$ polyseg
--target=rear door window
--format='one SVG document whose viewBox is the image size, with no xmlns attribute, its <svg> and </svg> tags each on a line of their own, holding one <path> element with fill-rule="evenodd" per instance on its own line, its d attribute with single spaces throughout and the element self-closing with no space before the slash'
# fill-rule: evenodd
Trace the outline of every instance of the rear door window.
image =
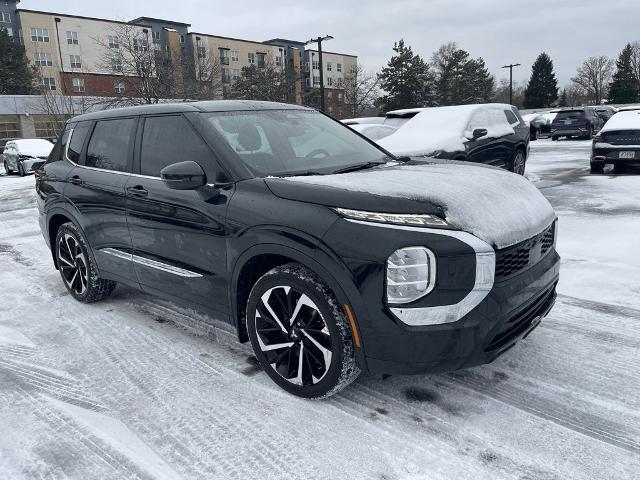
<svg viewBox="0 0 640 480">
<path fill-rule="evenodd" d="M 141 174 L 160 178 L 160 171 L 165 167 L 174 163 L 189 160 L 197 162 L 204 167 L 209 161 L 211 153 L 208 147 L 185 118 L 179 115 L 147 117 L 144 122 L 140 166 Z"/>
<path fill-rule="evenodd" d="M 128 170 L 130 151 L 134 140 L 136 123 L 136 119 L 132 118 L 123 118 L 125 119 L 102 120 L 97 122 L 87 148 L 87 152 L 85 164 L 86 166 L 108 170 L 124 172 Z"/>
</svg>

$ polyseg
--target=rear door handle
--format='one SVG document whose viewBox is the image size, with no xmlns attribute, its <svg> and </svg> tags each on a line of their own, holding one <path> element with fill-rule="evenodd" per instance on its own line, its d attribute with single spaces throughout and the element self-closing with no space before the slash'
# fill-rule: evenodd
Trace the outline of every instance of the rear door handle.
<svg viewBox="0 0 640 480">
<path fill-rule="evenodd" d="M 76 185 L 80 185 L 84 183 L 81 178 L 77 175 L 75 175 L 69 178 L 69 182 Z"/>
<path fill-rule="evenodd" d="M 126 189 L 128 193 L 134 196 L 142 197 L 148 195 L 148 191 L 142 186 L 138 185 L 133 187 L 129 187 Z"/>
</svg>

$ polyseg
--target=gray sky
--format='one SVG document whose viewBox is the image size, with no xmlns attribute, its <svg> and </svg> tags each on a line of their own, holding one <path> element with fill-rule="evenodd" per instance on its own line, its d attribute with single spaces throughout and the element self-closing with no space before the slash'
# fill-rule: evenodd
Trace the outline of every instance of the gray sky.
<svg viewBox="0 0 640 480">
<path fill-rule="evenodd" d="M 561 86 L 567 83 L 578 65 L 589 56 L 602 54 L 615 57 L 627 42 L 639 40 L 640 0 L 632 0 L 443 0 L 323 0 L 315 2 L 295 0 L 256 1 L 242 0 L 207 1 L 203 0 L 111 0 L 107 1 L 69 0 L 53 2 L 49 0 L 22 0 L 20 8 L 42 10 L 96 17 L 128 20 L 140 16 L 148 16 L 192 23 L 191 31 L 215 34 L 261 41 L 276 37 L 306 40 L 313 36 L 329 34 L 336 37 L 324 46 L 327 50 L 358 55 L 366 69 L 378 71 L 391 56 L 393 42 L 401 38 L 426 60 L 438 46 L 449 41 L 455 41 L 474 57 L 482 56 L 496 78 L 508 78 L 508 71 L 499 68 L 506 63 L 522 63 L 522 67 L 514 68 L 514 79 L 523 81 L 528 79 L 532 62 L 542 50 L 551 56 Z"/>
</svg>

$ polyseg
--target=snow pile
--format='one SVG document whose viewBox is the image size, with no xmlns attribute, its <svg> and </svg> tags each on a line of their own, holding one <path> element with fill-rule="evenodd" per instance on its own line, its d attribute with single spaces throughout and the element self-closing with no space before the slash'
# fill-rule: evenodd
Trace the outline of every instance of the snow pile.
<svg viewBox="0 0 640 480">
<path fill-rule="evenodd" d="M 308 184 L 320 185 L 379 195 L 427 201 L 441 208 L 448 223 L 454 227 L 471 233 L 498 248 L 503 248 L 530 238 L 543 231 L 556 217 L 553 208 L 536 187 L 523 177 L 501 169 L 458 162 L 440 162 L 421 165 L 403 165 L 382 169 L 364 170 L 343 174 L 294 177 L 286 177 L 288 180 Z"/>
<path fill-rule="evenodd" d="M 640 130 L 640 110 L 636 111 L 622 111 L 615 114 L 608 120 L 600 131 L 600 133 L 619 130 Z"/>
<path fill-rule="evenodd" d="M 486 111 L 486 120 L 476 128 L 487 128 L 487 134 L 484 138 L 493 138 L 514 133 L 513 128 L 507 123 L 505 115 L 501 110 L 510 106 L 498 104 L 478 104 L 428 108 L 422 110 L 416 115 L 401 126 L 397 132 L 378 142 L 382 147 L 397 155 L 429 155 L 441 150 L 450 152 L 465 151 L 464 144 L 469 141 L 471 133 L 469 123 L 475 113 L 482 110 Z"/>
</svg>

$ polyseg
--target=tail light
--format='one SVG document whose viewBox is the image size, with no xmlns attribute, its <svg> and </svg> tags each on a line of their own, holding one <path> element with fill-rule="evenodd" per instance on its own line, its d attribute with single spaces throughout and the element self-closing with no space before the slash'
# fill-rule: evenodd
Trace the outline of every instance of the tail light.
<svg viewBox="0 0 640 480">
<path fill-rule="evenodd" d="M 34 171 L 34 175 L 36 178 L 40 178 L 45 176 L 45 171 L 42 169 L 39 168 Z"/>
</svg>

